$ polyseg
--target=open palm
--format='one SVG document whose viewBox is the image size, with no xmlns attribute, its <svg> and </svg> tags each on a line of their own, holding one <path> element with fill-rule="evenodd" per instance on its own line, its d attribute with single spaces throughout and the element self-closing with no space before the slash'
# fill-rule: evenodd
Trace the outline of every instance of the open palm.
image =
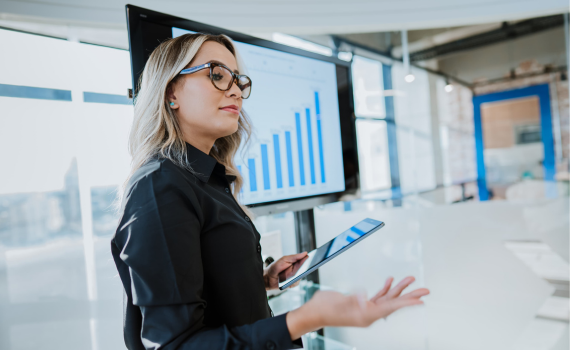
<svg viewBox="0 0 570 350">
<path fill-rule="evenodd" d="M 421 297 L 429 294 L 429 290 L 425 288 L 420 288 L 403 295 L 401 294 L 405 288 L 415 281 L 414 277 L 410 276 L 405 278 L 397 285 L 393 288 L 390 288 L 394 278 L 388 278 L 383 289 L 370 299 L 361 294 L 345 295 L 341 293 L 332 291 L 323 291 L 317 292 L 308 304 L 312 304 L 311 308 L 319 311 L 322 323 L 328 326 L 345 326 L 366 327 L 370 325 L 380 318 L 384 318 L 399 309 L 408 306 L 424 304 Z"/>
</svg>

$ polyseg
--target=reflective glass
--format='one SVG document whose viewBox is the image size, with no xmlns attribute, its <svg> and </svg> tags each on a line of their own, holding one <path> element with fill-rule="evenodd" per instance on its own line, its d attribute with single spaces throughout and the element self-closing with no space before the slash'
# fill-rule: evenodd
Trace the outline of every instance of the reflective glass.
<svg viewBox="0 0 570 350">
<path fill-rule="evenodd" d="M 221 66 L 214 66 L 211 70 L 211 79 L 215 86 L 221 90 L 227 90 L 229 89 L 233 79 L 231 72 L 227 69 Z"/>
</svg>

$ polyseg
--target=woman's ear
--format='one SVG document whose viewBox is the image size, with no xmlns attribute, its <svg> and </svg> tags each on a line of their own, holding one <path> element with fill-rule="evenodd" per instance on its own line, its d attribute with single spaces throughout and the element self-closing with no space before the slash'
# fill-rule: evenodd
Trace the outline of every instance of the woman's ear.
<svg viewBox="0 0 570 350">
<path fill-rule="evenodd" d="M 172 86 L 172 84 L 170 84 L 167 89 L 166 96 L 168 104 L 171 109 L 178 109 L 179 107 Z"/>
</svg>

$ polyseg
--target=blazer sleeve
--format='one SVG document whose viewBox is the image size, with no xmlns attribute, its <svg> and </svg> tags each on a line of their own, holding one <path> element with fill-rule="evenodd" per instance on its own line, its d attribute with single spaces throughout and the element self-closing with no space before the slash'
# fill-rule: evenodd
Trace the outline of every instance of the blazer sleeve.
<svg viewBox="0 0 570 350">
<path fill-rule="evenodd" d="M 181 179 L 166 178 L 160 171 L 149 174 L 138 181 L 131 189 L 115 239 L 120 253 L 120 259 L 127 265 L 130 277 L 133 304 L 140 308 L 142 315 L 141 341 L 146 349 L 179 349 L 183 350 L 206 349 L 219 350 L 242 349 L 300 349 L 298 341 L 291 341 L 284 315 L 266 319 L 245 326 L 206 328 L 203 322 L 206 303 L 202 296 L 204 278 L 203 274 L 200 241 L 202 214 L 199 204 L 188 184 Z"/>
</svg>

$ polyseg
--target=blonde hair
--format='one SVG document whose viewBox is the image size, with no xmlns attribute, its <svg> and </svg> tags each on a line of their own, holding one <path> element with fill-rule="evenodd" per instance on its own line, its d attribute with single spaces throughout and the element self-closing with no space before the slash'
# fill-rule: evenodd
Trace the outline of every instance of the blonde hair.
<svg viewBox="0 0 570 350">
<path fill-rule="evenodd" d="M 169 159 L 175 164 L 191 172 L 196 173 L 190 165 L 191 160 L 187 159 L 186 145 L 178 119 L 172 109 L 168 106 L 167 93 L 180 77 L 179 72 L 188 67 L 204 42 L 209 41 L 217 42 L 225 46 L 234 56 L 237 62 L 237 67 L 240 72 L 245 72 L 245 67 L 231 39 L 224 35 L 199 34 L 186 34 L 163 42 L 152 52 L 146 64 L 139 82 L 139 89 L 134 101 L 134 118 L 129 137 L 128 148 L 132 158 L 130 172 L 121 189 L 118 198 L 119 205 L 124 199 L 126 189 L 134 173 L 149 160 L 156 157 Z M 236 180 L 232 184 L 232 194 L 237 199 L 243 184 L 243 180 L 234 161 L 234 157 L 241 143 L 247 143 L 251 135 L 251 121 L 242 108 L 238 122 L 238 130 L 234 133 L 216 140 L 210 152 L 210 156 L 226 167 L 226 174 L 236 176 Z M 241 205 L 245 212 L 251 215 L 250 211 L 245 206 Z"/>
</svg>

